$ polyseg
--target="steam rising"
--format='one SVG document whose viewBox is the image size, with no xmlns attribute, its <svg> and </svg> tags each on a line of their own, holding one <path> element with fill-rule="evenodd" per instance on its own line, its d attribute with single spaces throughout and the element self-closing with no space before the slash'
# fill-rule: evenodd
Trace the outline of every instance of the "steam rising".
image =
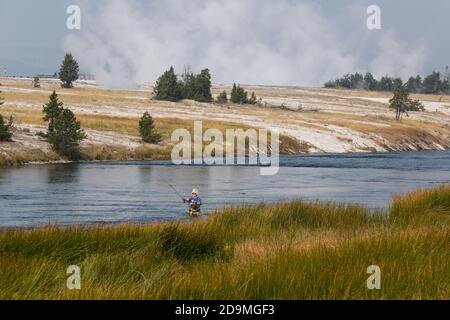
<svg viewBox="0 0 450 320">
<path fill-rule="evenodd" d="M 65 38 L 64 49 L 73 53 L 78 60 L 82 69 L 95 75 L 101 83 L 111 86 L 127 86 L 140 81 L 153 81 L 172 64 L 180 73 L 187 64 L 195 71 L 208 67 L 211 71 L 214 83 L 227 83 L 297 85 L 318 85 L 349 72 L 371 70 L 377 77 L 385 74 L 405 76 L 420 72 L 425 58 L 425 51 L 397 42 L 394 32 L 382 30 L 374 38 L 365 27 L 365 9 L 358 10 L 362 16 L 355 18 L 354 32 L 350 35 L 339 29 L 335 21 L 328 19 L 319 6 L 310 1 L 272 1 L 250 0 L 241 1 L 227 0 L 193 0 L 187 1 L 175 0 L 153 1 L 149 4 L 138 1 L 102 0 L 81 2 L 82 20 L 81 30 L 70 34 Z"/>
</svg>

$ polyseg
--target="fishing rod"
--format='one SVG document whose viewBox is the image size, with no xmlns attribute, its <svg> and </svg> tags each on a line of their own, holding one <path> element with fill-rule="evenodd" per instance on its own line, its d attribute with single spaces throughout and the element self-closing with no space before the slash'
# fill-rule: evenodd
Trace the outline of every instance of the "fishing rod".
<svg viewBox="0 0 450 320">
<path fill-rule="evenodd" d="M 158 173 L 159 177 L 172 189 L 184 202 L 185 199 L 176 189 L 173 185 L 168 182 L 165 178 Z"/>
</svg>

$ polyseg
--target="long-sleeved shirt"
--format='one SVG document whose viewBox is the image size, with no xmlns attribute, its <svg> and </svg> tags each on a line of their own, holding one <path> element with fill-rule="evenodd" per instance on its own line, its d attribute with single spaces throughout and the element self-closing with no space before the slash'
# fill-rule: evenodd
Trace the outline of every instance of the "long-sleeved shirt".
<svg viewBox="0 0 450 320">
<path fill-rule="evenodd" d="M 191 196 L 188 200 L 187 198 L 187 203 L 189 203 L 189 206 L 193 209 L 197 211 L 199 211 L 202 204 L 202 201 L 200 197 L 195 197 Z"/>
</svg>

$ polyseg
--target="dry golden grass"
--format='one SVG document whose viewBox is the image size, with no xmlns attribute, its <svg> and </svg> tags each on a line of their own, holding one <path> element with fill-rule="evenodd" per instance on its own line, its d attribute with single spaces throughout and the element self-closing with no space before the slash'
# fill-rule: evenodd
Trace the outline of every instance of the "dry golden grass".
<svg viewBox="0 0 450 320">
<path fill-rule="evenodd" d="M 138 118 L 145 110 L 156 115 L 155 122 L 163 137 L 163 144 L 168 144 L 173 129 L 186 128 L 192 133 L 193 121 L 197 116 L 202 119 L 204 129 L 217 128 L 223 132 L 227 127 L 231 129 L 269 126 L 283 129 L 284 123 L 289 130 L 316 133 L 338 137 L 336 141 L 348 150 L 355 151 L 374 151 L 373 147 L 368 149 L 352 137 L 352 131 L 359 137 L 363 136 L 386 150 L 411 150 L 411 146 L 421 149 L 435 149 L 437 144 L 450 148 L 450 129 L 441 116 L 435 113 L 415 114 L 414 119 L 405 118 L 400 122 L 396 121 L 385 104 L 363 98 L 389 98 L 391 93 L 353 90 L 288 87 L 245 86 L 249 92 L 254 91 L 264 99 L 268 99 L 276 105 L 280 104 L 286 100 L 292 103 L 302 103 L 305 107 L 305 111 L 297 112 L 253 106 L 203 104 L 186 101 L 177 103 L 151 100 L 151 90 L 134 90 L 104 89 L 92 86 L 77 86 L 72 89 L 61 89 L 58 83 L 42 81 L 40 89 L 32 89 L 31 82 L 11 79 L 2 80 L 7 104 L 3 106 L 1 112 L 6 115 L 14 113 L 19 124 L 36 124 L 43 125 L 40 112 L 43 104 L 48 101 L 48 95 L 55 89 L 60 96 L 60 100 L 73 109 L 84 128 L 138 138 L 137 123 Z M 316 141 L 309 137 L 303 138 L 309 143 L 285 135 L 281 137 L 281 153 L 304 153 L 310 150 L 320 150 L 335 152 L 328 142 Z M 450 98 L 439 96 L 425 95 L 417 97 L 433 101 L 447 102 Z M 229 90 L 229 86 L 219 86 L 213 88 L 214 95 L 224 89 Z M 106 146 L 100 141 L 96 147 L 112 148 L 117 146 Z M 319 108 L 319 112 L 307 111 L 315 108 Z M 255 119 L 254 124 L 248 119 Z"/>
<path fill-rule="evenodd" d="M 54 226 L 27 230 L 21 229 L 0 231 L 0 255 L 2 262 L 0 273 L 0 298 L 7 299 L 450 299 L 449 253 L 450 186 L 442 186 L 396 197 L 388 211 L 373 213 L 362 207 L 295 201 L 288 203 L 230 208 L 191 222 L 132 225 L 77 227 L 61 228 Z M 73 264 L 81 267 L 81 290 L 69 290 L 65 287 L 67 267 Z M 367 267 L 375 264 L 381 268 L 381 290 L 368 290 L 366 284 L 368 276 Z"/>
</svg>

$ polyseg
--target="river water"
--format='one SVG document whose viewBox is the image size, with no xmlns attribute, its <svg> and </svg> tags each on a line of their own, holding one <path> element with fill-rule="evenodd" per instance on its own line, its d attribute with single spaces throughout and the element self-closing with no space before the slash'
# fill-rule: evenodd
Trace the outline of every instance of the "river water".
<svg viewBox="0 0 450 320">
<path fill-rule="evenodd" d="M 193 186 L 199 188 L 204 202 L 203 211 L 206 212 L 232 204 L 270 202 L 299 198 L 310 201 L 319 200 L 362 204 L 372 208 L 386 208 L 394 194 L 450 182 L 450 151 L 440 152 L 382 153 L 360 154 L 335 154 L 304 156 L 285 156 L 280 158 L 281 166 L 278 175 L 261 177 L 259 167 L 243 166 L 176 166 L 166 162 L 87 163 L 55 165 L 32 165 L 21 168 L 0 169 L 0 227 L 35 226 L 50 223 L 62 225 L 119 222 L 145 222 L 186 218 L 186 207 L 177 195 L 163 180 L 169 181 L 181 194 L 188 196 Z"/>
</svg>

